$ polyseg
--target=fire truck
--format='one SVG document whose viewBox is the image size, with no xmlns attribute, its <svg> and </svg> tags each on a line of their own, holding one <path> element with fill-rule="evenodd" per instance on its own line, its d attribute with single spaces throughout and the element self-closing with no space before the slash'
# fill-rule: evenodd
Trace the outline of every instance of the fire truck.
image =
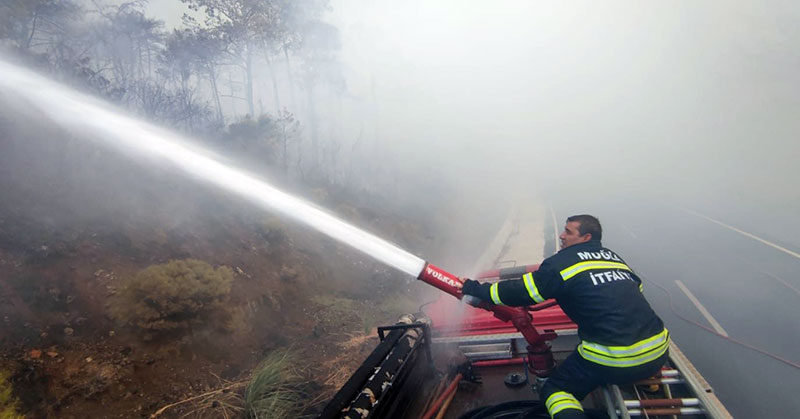
<svg viewBox="0 0 800 419">
<path fill-rule="evenodd" d="M 379 344 L 321 412 L 319 418 L 458 418 L 467 419 L 490 418 L 550 418 L 542 400 L 538 400 L 538 390 L 553 368 L 575 350 L 579 342 L 577 327 L 553 300 L 535 306 L 515 308 L 484 303 L 466 304 L 460 292 L 461 279 L 431 264 L 426 264 L 418 278 L 444 292 L 438 299 L 421 307 L 418 313 L 402 315 L 396 324 L 378 327 Z M 586 415 L 591 418 L 732 418 L 711 387 L 673 341 L 668 363 L 653 377 L 624 386 L 610 385 L 599 387 L 582 401 Z M 478 273 L 477 278 L 483 281 L 515 279 L 538 268 L 538 264 L 517 264 L 518 258 L 530 254 L 529 241 L 514 240 L 527 236 L 520 231 L 519 214 L 509 217 L 489 251 L 496 255 L 490 263 L 491 269 Z"/>
</svg>

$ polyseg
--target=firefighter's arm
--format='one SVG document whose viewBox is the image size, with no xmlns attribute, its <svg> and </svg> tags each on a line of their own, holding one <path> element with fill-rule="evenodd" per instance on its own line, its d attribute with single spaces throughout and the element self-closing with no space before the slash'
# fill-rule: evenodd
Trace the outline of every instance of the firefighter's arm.
<svg viewBox="0 0 800 419">
<path fill-rule="evenodd" d="M 464 283 L 462 290 L 464 294 L 474 296 L 484 301 L 499 305 L 516 306 L 526 306 L 541 303 L 547 299 L 556 297 L 563 282 L 560 277 L 551 274 L 548 264 L 543 263 L 535 273 L 526 273 L 522 279 L 501 281 L 496 283 L 482 283 L 468 279 Z"/>
</svg>

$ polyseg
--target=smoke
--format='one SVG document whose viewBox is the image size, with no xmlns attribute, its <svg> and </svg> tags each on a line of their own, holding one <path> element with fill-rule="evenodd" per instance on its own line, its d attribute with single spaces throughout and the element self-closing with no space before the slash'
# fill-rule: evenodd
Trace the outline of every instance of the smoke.
<svg viewBox="0 0 800 419">
<path fill-rule="evenodd" d="M 794 71 L 800 61 L 796 21 L 800 8 L 790 2 L 723 2 L 651 4 L 634 2 L 592 3 L 499 2 L 469 5 L 454 1 L 429 2 L 343 1 L 334 3 L 334 20 L 342 31 L 343 59 L 353 73 L 347 80 L 353 95 L 380 108 L 373 123 L 380 134 L 380 148 L 399 157 L 404 167 L 424 171 L 431 166 L 462 187 L 474 191 L 476 183 L 507 194 L 522 188 L 533 196 L 537 188 L 550 192 L 577 187 L 579 192 L 601 188 L 680 191 L 688 199 L 739 194 L 742 200 L 782 200 L 787 197 L 769 193 L 776 183 L 786 188 L 798 154 L 797 142 L 800 81 Z"/>
<path fill-rule="evenodd" d="M 240 196 L 258 206 L 296 220 L 406 273 L 415 277 L 423 270 L 423 260 L 381 239 L 342 221 L 292 195 L 286 193 L 253 175 L 225 164 L 212 156 L 206 151 L 178 135 L 125 115 L 101 102 L 49 81 L 26 69 L 0 62 L 0 70 L 9 78 L 0 83 L 2 90 L 20 96 L 27 92 L 30 103 L 67 130 L 84 130 L 101 138 L 104 146 L 112 146 L 126 153 L 177 168 L 199 181 L 217 186 L 223 190 Z"/>
<path fill-rule="evenodd" d="M 313 98 L 321 145 L 340 151 L 336 162 L 338 179 L 383 194 L 404 208 L 433 218 L 442 213 L 452 225 L 453 247 L 442 257 L 475 257 L 514 203 L 530 201 L 545 203 L 579 196 L 589 212 L 593 196 L 611 196 L 621 200 L 646 197 L 702 210 L 725 211 L 734 218 L 758 211 L 763 218 L 789 222 L 800 207 L 800 194 L 793 193 L 800 127 L 800 79 L 795 75 L 800 59 L 798 20 L 800 9 L 795 2 L 675 2 L 659 4 L 632 2 L 582 2 L 569 4 L 519 1 L 467 4 L 457 1 L 334 0 L 325 19 L 337 28 L 342 49 L 335 54 L 343 84 L 320 79 Z M 291 81 L 283 63 L 274 63 L 276 68 L 256 67 L 256 102 L 273 112 L 270 70 L 276 73 L 282 104 L 297 115 L 306 138 L 309 134 L 309 113 L 301 99 L 307 93 L 297 80 Z M 147 13 L 175 28 L 186 6 L 181 3 L 151 2 Z M 233 101 L 230 105 L 241 115 L 241 103 Z M 300 64 L 291 61 L 291 71 L 298 72 Z"/>
</svg>

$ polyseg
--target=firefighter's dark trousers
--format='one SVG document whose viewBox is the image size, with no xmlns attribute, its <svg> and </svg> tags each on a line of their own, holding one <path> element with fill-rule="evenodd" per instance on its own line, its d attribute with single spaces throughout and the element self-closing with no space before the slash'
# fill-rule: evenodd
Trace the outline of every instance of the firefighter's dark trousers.
<svg viewBox="0 0 800 419">
<path fill-rule="evenodd" d="M 606 384 L 627 384 L 651 377 L 656 374 L 668 359 L 668 352 L 655 360 L 639 366 L 619 368 L 600 365 L 584 359 L 577 352 L 573 352 L 553 373 L 545 382 L 540 392 L 540 397 L 545 403 L 552 418 L 557 419 L 586 419 L 580 401 L 597 387 Z"/>
</svg>

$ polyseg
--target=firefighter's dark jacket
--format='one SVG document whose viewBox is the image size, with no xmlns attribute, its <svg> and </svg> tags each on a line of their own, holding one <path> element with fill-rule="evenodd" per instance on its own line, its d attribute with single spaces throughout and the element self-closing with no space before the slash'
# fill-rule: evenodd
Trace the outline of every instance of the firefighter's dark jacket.
<svg viewBox="0 0 800 419">
<path fill-rule="evenodd" d="M 494 284 L 485 283 L 465 285 L 464 292 L 493 303 L 511 306 L 523 306 L 537 304 L 554 297 L 565 313 L 578 325 L 578 334 L 582 341 L 578 348 L 579 353 L 585 358 L 600 364 L 617 367 L 635 366 L 652 360 L 668 351 L 669 337 L 662 321 L 654 312 L 641 293 L 642 281 L 627 264 L 615 252 L 603 247 L 599 239 L 566 247 L 541 263 L 537 271 L 526 274 L 520 279 L 501 281 Z"/>
</svg>

